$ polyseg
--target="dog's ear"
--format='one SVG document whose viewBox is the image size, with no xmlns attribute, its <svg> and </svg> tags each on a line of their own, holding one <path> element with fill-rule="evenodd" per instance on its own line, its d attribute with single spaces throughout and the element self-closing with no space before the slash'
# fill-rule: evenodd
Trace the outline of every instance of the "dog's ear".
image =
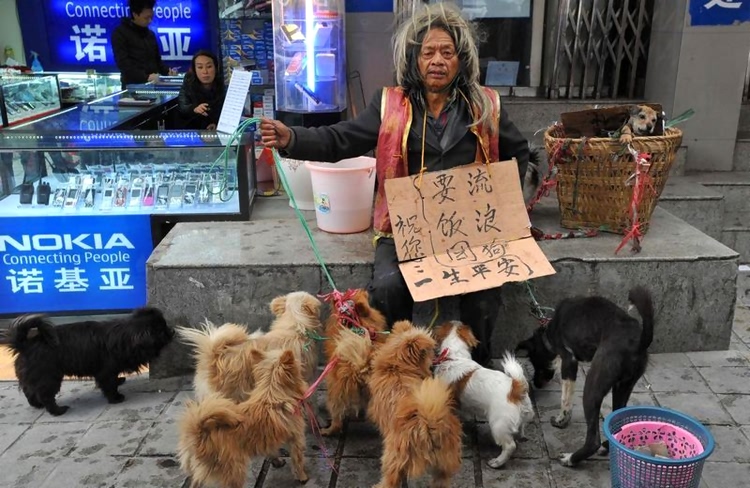
<svg viewBox="0 0 750 488">
<path fill-rule="evenodd" d="M 446 322 L 442 324 L 435 327 L 432 331 L 432 335 L 439 344 L 443 342 L 447 338 L 451 331 L 453 326 L 452 322 Z"/>
<path fill-rule="evenodd" d="M 410 321 L 406 320 L 402 320 L 394 323 L 391 332 L 393 334 L 397 334 L 409 331 L 413 327 Z"/>
<path fill-rule="evenodd" d="M 253 364 L 256 364 L 262 361 L 266 358 L 266 355 L 264 351 L 257 349 L 251 349 L 250 352 L 250 357 Z"/>
<path fill-rule="evenodd" d="M 355 303 L 354 307 L 357 314 L 360 318 L 366 318 L 370 316 L 371 309 L 369 305 L 366 300 L 362 301 L 355 299 Z"/>
<path fill-rule="evenodd" d="M 631 117 L 636 116 L 640 113 L 641 109 L 638 105 L 630 105 L 628 108 L 628 115 Z"/>
<path fill-rule="evenodd" d="M 284 312 L 286 308 L 286 296 L 280 296 L 273 299 L 270 304 L 270 308 L 272 312 L 276 317 L 281 316 Z"/>
<path fill-rule="evenodd" d="M 279 364 L 283 369 L 288 371 L 293 369 L 295 366 L 296 358 L 294 352 L 289 349 L 284 350 L 279 358 Z"/>
<path fill-rule="evenodd" d="M 464 324 L 462 324 L 458 327 L 457 332 L 458 336 L 472 349 L 479 345 L 479 342 L 474 335 L 470 327 Z"/>
<path fill-rule="evenodd" d="M 306 297 L 303 301 L 302 308 L 303 312 L 307 315 L 311 317 L 319 317 L 320 313 L 321 303 L 317 299 L 310 297 Z"/>
</svg>

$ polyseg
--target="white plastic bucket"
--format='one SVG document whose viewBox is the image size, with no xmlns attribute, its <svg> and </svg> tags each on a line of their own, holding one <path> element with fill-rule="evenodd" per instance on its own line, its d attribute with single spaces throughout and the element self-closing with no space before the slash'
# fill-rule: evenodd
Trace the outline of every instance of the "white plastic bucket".
<svg viewBox="0 0 750 488">
<path fill-rule="evenodd" d="M 363 156 L 358 158 L 345 159 L 335 163 L 306 162 L 306 165 L 310 172 L 318 227 L 322 230 L 332 233 L 346 234 L 362 232 L 371 227 L 375 178 L 375 158 Z"/>
<path fill-rule="evenodd" d="M 281 158 L 280 162 L 290 190 L 294 198 L 297 205 L 300 210 L 313 210 L 315 206 L 314 201 L 312 184 L 310 172 L 306 165 L 306 161 L 287 158 Z M 293 207 L 290 197 L 289 206 Z"/>
</svg>

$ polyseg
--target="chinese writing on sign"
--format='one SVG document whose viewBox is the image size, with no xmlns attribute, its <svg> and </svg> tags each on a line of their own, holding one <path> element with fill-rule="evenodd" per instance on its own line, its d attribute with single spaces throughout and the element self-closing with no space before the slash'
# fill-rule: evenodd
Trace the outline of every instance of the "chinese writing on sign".
<svg viewBox="0 0 750 488">
<path fill-rule="evenodd" d="M 192 60 L 191 56 L 188 54 L 191 37 L 191 30 L 189 27 L 181 28 L 175 28 L 159 27 L 157 31 L 162 47 L 164 54 L 163 59 L 168 61 L 185 60 Z"/>
<path fill-rule="evenodd" d="M 42 271 L 36 268 L 28 269 L 24 268 L 19 270 L 9 270 L 9 275 L 5 277 L 10 283 L 12 293 L 35 294 L 44 294 L 44 277 Z M 55 290 L 65 293 L 76 292 L 86 292 L 89 288 L 89 278 L 84 277 L 86 270 L 78 267 L 68 268 L 55 269 L 55 274 L 60 276 L 53 280 Z M 134 285 L 130 284 L 131 274 L 130 268 L 101 268 L 98 290 L 134 290 Z"/>
<path fill-rule="evenodd" d="M 92 62 L 96 61 L 107 62 L 105 47 L 107 43 L 106 35 L 106 29 L 97 24 L 93 25 L 85 24 L 82 28 L 77 25 L 73 25 L 72 29 L 75 34 L 70 36 L 70 40 L 75 43 L 75 58 L 79 61 L 86 57 L 88 62 Z"/>
<path fill-rule="evenodd" d="M 703 5 L 707 10 L 716 7 L 732 9 L 736 9 L 741 8 L 743 1 L 723 0 L 711 0 Z"/>
</svg>

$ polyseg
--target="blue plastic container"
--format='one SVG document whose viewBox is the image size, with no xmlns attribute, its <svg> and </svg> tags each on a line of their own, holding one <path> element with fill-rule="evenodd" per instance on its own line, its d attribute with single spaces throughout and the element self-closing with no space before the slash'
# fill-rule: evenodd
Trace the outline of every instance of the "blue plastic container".
<svg viewBox="0 0 750 488">
<path fill-rule="evenodd" d="M 613 488 L 699 488 L 704 462 L 714 450 L 715 442 L 710 432 L 697 420 L 676 411 L 659 407 L 633 406 L 620 409 L 609 414 L 604 420 L 603 431 L 610 445 L 610 462 L 611 482 Z M 664 423 L 688 431 L 702 443 L 703 452 L 695 456 L 682 459 L 663 459 L 641 453 L 627 447 L 614 438 L 623 428 L 635 422 L 649 422 Z"/>
</svg>

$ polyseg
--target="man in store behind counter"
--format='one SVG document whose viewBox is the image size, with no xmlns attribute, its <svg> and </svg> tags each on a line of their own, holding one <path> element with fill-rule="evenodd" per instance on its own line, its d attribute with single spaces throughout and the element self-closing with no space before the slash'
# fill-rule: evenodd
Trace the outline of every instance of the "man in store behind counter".
<svg viewBox="0 0 750 488">
<path fill-rule="evenodd" d="M 130 17 L 122 19 L 121 23 L 112 33 L 112 46 L 117 66 L 121 73 L 121 85 L 124 90 L 128 84 L 137 84 L 156 81 L 160 75 L 176 74 L 175 70 L 170 70 L 162 61 L 156 35 L 148 28 L 153 19 L 156 0 L 129 0 Z"/>
<path fill-rule="evenodd" d="M 516 157 L 522 182 L 529 162 L 529 144 L 501 107 L 498 92 L 481 86 L 476 32 L 455 7 L 440 2 L 425 8 L 403 23 L 394 35 L 394 57 L 398 86 L 378 91 L 365 111 L 355 119 L 320 128 L 287 127 L 279 121 L 264 119 L 260 125 L 262 140 L 266 146 L 280 149 L 292 158 L 332 162 L 365 154 L 377 146 L 376 168 L 378 183 L 373 226 L 378 237 L 372 277 L 368 288 L 373 305 L 385 314 L 390 324 L 403 319 L 411 320 L 414 301 L 398 266 L 399 262 L 392 233 L 383 180 L 417 174 L 423 171 L 441 171 L 480 160 L 505 161 Z M 501 305 L 500 288 L 464 294 L 460 299 L 461 320 L 471 327 L 480 344 L 473 352 L 474 359 L 481 364 L 489 365 L 491 336 Z"/>
</svg>

